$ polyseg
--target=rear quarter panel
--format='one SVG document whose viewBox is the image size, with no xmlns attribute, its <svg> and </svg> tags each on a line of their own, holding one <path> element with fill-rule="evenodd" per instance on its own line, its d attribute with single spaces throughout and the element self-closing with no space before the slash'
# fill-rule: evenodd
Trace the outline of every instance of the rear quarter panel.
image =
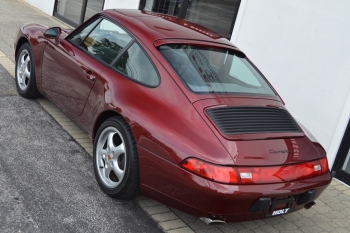
<svg viewBox="0 0 350 233">
<path fill-rule="evenodd" d="M 215 163 L 230 164 L 234 163 L 226 150 L 176 84 L 168 75 L 164 69 L 158 69 L 161 78 L 161 82 L 159 86 L 154 88 L 147 87 L 134 82 L 110 69 L 108 69 L 100 75 L 94 86 L 89 98 L 92 102 L 89 106 L 91 112 L 97 111 L 91 122 L 95 122 L 99 115 L 106 111 L 111 110 L 118 112 L 129 124 L 135 137 L 137 145 L 173 163 L 177 164 L 187 157 L 197 157 Z M 94 132 L 91 127 L 90 132 Z"/>
</svg>

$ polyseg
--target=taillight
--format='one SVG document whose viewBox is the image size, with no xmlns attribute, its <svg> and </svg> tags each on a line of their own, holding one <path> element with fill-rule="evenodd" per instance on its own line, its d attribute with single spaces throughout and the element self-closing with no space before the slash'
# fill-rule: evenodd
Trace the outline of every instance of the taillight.
<svg viewBox="0 0 350 233">
<path fill-rule="evenodd" d="M 231 167 L 215 165 L 193 158 L 185 159 L 180 165 L 185 169 L 207 179 L 222 183 L 233 184 L 252 184 L 275 183 L 285 182 L 304 179 L 314 177 L 325 173 L 329 171 L 327 159 L 325 156 L 323 159 L 298 164 L 264 167 Z"/>
<path fill-rule="evenodd" d="M 229 167 L 214 165 L 197 159 L 191 158 L 184 161 L 180 164 L 183 168 L 198 175 L 210 180 L 212 180 L 218 182 L 232 184 L 237 184 L 239 183 L 239 179 L 235 168 L 233 167 Z"/>
<path fill-rule="evenodd" d="M 240 175 L 242 184 L 251 184 L 256 183 L 254 184 L 269 183 L 276 183 L 304 179 L 316 176 L 321 174 L 321 166 L 319 161 L 314 161 L 305 163 L 293 165 L 280 166 L 266 167 L 239 167 L 238 172 Z"/>
<path fill-rule="evenodd" d="M 325 173 L 329 171 L 329 169 L 327 157 L 323 157 L 325 158 L 320 159 L 320 163 L 322 171 L 322 173 Z"/>
</svg>

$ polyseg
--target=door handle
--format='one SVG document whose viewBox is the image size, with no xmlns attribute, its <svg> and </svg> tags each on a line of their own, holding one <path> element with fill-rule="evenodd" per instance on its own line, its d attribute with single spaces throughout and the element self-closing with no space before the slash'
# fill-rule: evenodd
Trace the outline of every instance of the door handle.
<svg viewBox="0 0 350 233">
<path fill-rule="evenodd" d="M 92 74 L 94 73 L 90 70 L 85 70 L 84 73 L 85 73 L 87 78 L 90 80 L 95 81 L 96 77 L 96 76 Z"/>
</svg>

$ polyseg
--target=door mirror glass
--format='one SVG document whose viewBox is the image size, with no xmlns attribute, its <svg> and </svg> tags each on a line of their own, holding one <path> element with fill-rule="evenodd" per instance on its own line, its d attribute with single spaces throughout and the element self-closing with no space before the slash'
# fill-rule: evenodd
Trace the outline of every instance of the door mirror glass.
<svg viewBox="0 0 350 233">
<path fill-rule="evenodd" d="M 52 38 L 56 38 L 60 35 L 61 31 L 61 28 L 59 27 L 54 27 L 47 29 L 44 34 L 45 37 Z"/>
</svg>

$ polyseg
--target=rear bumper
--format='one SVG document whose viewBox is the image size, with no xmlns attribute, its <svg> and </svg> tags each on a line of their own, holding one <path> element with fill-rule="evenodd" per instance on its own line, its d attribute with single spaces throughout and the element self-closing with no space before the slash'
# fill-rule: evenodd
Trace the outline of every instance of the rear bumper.
<svg viewBox="0 0 350 233">
<path fill-rule="evenodd" d="M 265 218 L 279 215 L 284 213 L 283 209 L 288 208 L 289 202 L 291 208 L 286 213 L 301 209 L 307 204 L 317 199 L 326 188 L 331 181 L 331 174 L 327 173 L 317 177 L 300 181 L 274 184 L 250 185 L 232 185 L 222 184 L 210 181 L 193 174 L 183 169 L 176 164 L 171 163 L 140 147 L 139 146 L 141 181 L 141 187 L 143 194 L 170 206 L 198 217 L 220 216 L 225 218 L 226 222 L 239 221 L 246 221 Z M 275 208 L 271 213 L 271 204 L 264 209 L 252 211 L 252 206 L 261 198 L 269 198 L 272 200 L 282 200 Z M 315 190 L 314 195 L 301 204 L 298 200 L 310 190 Z M 272 216 L 273 211 L 283 210 Z"/>
</svg>

